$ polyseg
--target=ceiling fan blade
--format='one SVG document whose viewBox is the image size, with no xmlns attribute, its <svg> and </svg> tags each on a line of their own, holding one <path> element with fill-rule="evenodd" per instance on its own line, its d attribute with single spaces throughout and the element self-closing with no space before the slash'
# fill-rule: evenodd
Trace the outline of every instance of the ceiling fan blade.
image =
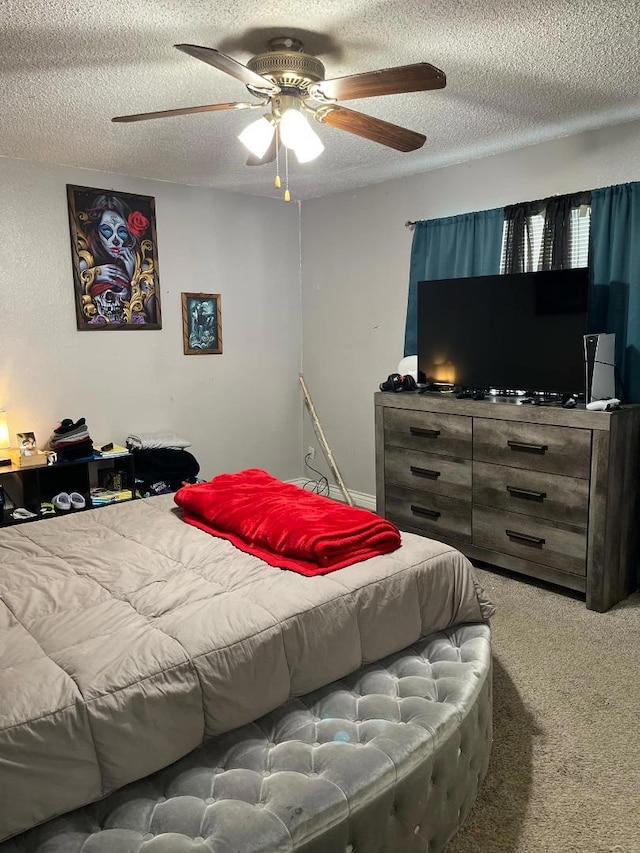
<svg viewBox="0 0 640 853">
<path fill-rule="evenodd" d="M 246 85 L 275 94 L 279 92 L 280 88 L 233 58 L 215 49 L 211 48 L 187 44 L 178 44 L 174 46 L 179 50 L 220 70 L 239 80 Z"/>
<path fill-rule="evenodd" d="M 319 113 L 319 120 L 332 127 L 352 133 L 394 149 L 405 152 L 420 149 L 426 140 L 424 135 L 347 108 L 336 106 L 328 109 L 324 112 Z"/>
<path fill-rule="evenodd" d="M 446 74 L 427 62 L 408 65 L 325 80 L 312 87 L 312 93 L 316 92 L 328 99 L 345 100 L 443 88 L 446 84 Z"/>
<path fill-rule="evenodd" d="M 260 159 L 253 154 L 250 153 L 245 164 L 249 166 L 257 166 L 274 162 L 276 158 L 276 152 L 277 146 L 279 147 L 280 143 L 279 134 L 274 134 L 274 135 L 265 154 Z M 279 138 L 276 145 L 276 135 Z"/>
<path fill-rule="evenodd" d="M 233 102 L 229 103 L 224 103 L 182 108 L 138 114 L 120 116 L 112 118 L 112 122 L 133 122 L 159 118 L 171 117 L 223 110 L 238 110 L 249 109 L 258 106 L 264 106 L 261 104 L 253 104 L 246 102 Z"/>
</svg>

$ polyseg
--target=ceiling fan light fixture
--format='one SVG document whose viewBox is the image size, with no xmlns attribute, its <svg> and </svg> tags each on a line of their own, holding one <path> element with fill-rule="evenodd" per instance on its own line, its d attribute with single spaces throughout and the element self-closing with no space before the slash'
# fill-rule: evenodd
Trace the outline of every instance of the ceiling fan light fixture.
<svg viewBox="0 0 640 853">
<path fill-rule="evenodd" d="M 299 162 L 306 163 L 316 159 L 324 150 L 324 146 L 319 137 L 311 127 L 303 114 L 295 108 L 285 110 L 280 120 L 280 136 L 283 144 L 294 151 Z"/>
<path fill-rule="evenodd" d="M 238 138 L 245 146 L 248 150 L 258 158 L 262 158 L 265 154 L 273 138 L 275 131 L 275 126 L 273 120 L 264 116 L 250 124 L 239 134 Z"/>
</svg>

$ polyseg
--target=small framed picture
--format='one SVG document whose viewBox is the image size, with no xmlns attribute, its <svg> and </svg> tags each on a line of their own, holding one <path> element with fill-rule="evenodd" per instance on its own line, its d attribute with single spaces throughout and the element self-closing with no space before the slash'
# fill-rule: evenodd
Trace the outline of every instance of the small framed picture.
<svg viewBox="0 0 640 853">
<path fill-rule="evenodd" d="M 17 433 L 17 437 L 19 452 L 21 456 L 31 456 L 38 453 L 36 438 L 34 432 L 23 432 L 21 433 Z"/>
<path fill-rule="evenodd" d="M 204 354 L 222 354 L 221 294 L 191 293 L 182 293 L 183 346 L 185 355 Z"/>
</svg>

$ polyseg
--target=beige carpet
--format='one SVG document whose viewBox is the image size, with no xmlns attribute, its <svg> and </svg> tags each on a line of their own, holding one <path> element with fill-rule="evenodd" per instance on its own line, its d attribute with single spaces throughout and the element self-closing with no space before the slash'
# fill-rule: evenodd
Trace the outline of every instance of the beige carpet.
<svg viewBox="0 0 640 853">
<path fill-rule="evenodd" d="M 494 658 L 494 737 L 489 772 L 469 818 L 447 848 L 447 853 L 640 853 L 640 593 L 635 594 L 604 615 L 585 610 L 584 600 L 505 574 L 478 570 L 478 576 L 498 608 L 491 627 Z"/>
</svg>

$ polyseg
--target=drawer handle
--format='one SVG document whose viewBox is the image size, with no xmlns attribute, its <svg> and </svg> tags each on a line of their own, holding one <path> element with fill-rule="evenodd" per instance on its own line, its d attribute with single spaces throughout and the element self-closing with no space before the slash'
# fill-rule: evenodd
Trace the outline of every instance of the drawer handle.
<svg viewBox="0 0 640 853">
<path fill-rule="evenodd" d="M 410 434 L 414 436 L 430 438 L 437 438 L 440 434 L 440 430 L 429 429 L 416 427 L 410 427 Z"/>
<path fill-rule="evenodd" d="M 505 530 L 506 535 L 510 538 L 521 542 L 525 544 L 541 547 L 545 544 L 545 539 L 541 537 L 537 537 L 509 530 Z"/>
<path fill-rule="evenodd" d="M 524 498 L 541 502 L 547 497 L 547 493 L 523 489 L 507 485 L 506 488 L 510 495 Z"/>
<path fill-rule="evenodd" d="M 507 445 L 513 450 L 514 450 L 532 453 L 543 454 L 548 450 L 548 445 L 527 443 L 518 441 L 508 440 Z"/>
<path fill-rule="evenodd" d="M 437 520 L 441 516 L 441 512 L 429 509 L 415 505 L 410 505 L 411 512 L 415 514 L 422 515 L 434 520 Z"/>
<path fill-rule="evenodd" d="M 416 476 L 423 477 L 436 480 L 441 474 L 441 472 L 433 470 L 423 468 L 415 466 L 410 466 L 410 473 Z"/>
</svg>

